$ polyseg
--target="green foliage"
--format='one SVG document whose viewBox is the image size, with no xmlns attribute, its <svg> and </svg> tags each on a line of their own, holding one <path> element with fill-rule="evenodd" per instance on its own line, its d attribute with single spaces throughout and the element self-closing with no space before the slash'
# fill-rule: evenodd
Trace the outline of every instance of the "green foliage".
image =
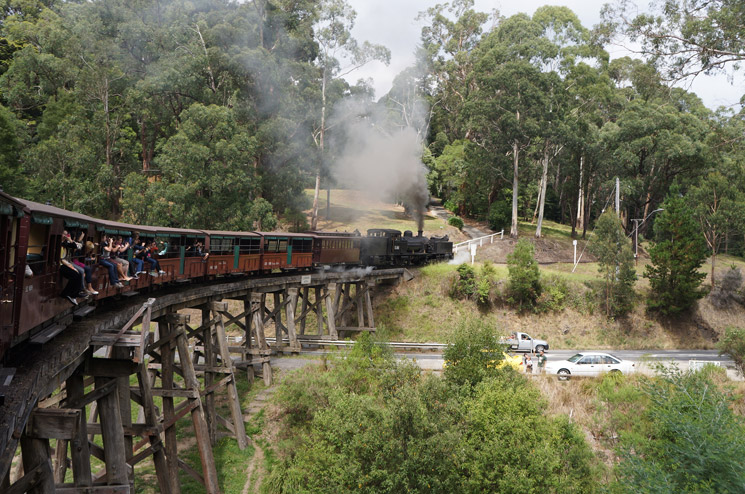
<svg viewBox="0 0 745 494">
<path fill-rule="evenodd" d="M 590 246 L 591 252 L 598 258 L 599 270 L 603 281 L 604 291 L 602 300 L 606 316 L 611 317 L 623 316 L 633 308 L 634 296 L 634 285 L 636 278 L 633 255 L 630 245 L 630 240 L 626 237 L 621 224 L 614 211 L 608 210 L 598 219 L 595 229 L 595 239 Z"/>
<path fill-rule="evenodd" d="M 536 302 L 536 312 L 556 312 L 561 311 L 565 308 L 570 291 L 568 283 L 565 278 L 554 275 L 551 275 L 541 278 L 541 293 Z"/>
<path fill-rule="evenodd" d="M 476 292 L 476 273 L 474 268 L 470 265 L 465 262 L 457 267 L 458 279 L 454 286 L 454 290 L 451 296 L 455 298 L 469 298 Z"/>
<path fill-rule="evenodd" d="M 466 384 L 473 386 L 490 376 L 495 375 L 498 371 L 493 364 L 502 359 L 501 350 L 504 346 L 499 343 L 499 338 L 494 328 L 490 328 L 480 320 L 475 318 L 463 321 L 456 330 L 453 339 L 443 353 L 443 358 L 447 363 L 444 372 L 445 379 L 457 386 L 462 386 Z"/>
<path fill-rule="evenodd" d="M 597 473 L 593 465 L 593 455 L 580 430 L 564 417 L 551 418 L 541 413 L 546 405 L 537 389 L 523 378 L 511 380 L 487 379 L 477 385 L 472 396 L 464 406 L 468 411 L 468 441 L 465 448 L 465 459 L 463 467 L 468 478 L 464 492 L 490 492 L 511 493 L 536 492 L 589 493 L 598 491 Z"/>
<path fill-rule="evenodd" d="M 367 335 L 357 342 L 353 350 L 323 369 L 292 374 L 284 380 L 275 396 L 283 417 L 283 441 L 279 446 L 279 455 L 261 489 L 268 493 L 298 493 L 363 492 L 367 493 L 540 492 L 595 492 L 598 478 L 591 452 L 579 431 L 564 418 L 552 418 L 542 413 L 545 404 L 531 383 L 510 370 L 500 371 L 493 370 L 473 388 L 470 379 L 459 385 L 450 377 L 422 376 L 413 364 L 398 362 Z M 466 345 L 471 347 L 455 367 L 466 364 L 468 359 L 480 359 L 485 354 L 471 337 L 482 335 L 480 342 L 493 348 L 494 336 L 475 324 L 465 330 L 456 346 Z"/>
<path fill-rule="evenodd" d="M 22 182 L 18 176 L 20 168 L 20 143 L 18 137 L 18 122 L 14 115 L 4 106 L 0 105 L 0 182 L 5 193 L 13 194 L 19 194 Z"/>
<path fill-rule="evenodd" d="M 518 306 L 521 310 L 531 308 L 535 306 L 536 301 L 541 294 L 540 271 L 534 256 L 534 247 L 532 243 L 524 239 L 520 239 L 515 246 L 514 251 L 507 256 L 507 260 L 509 275 L 509 281 L 508 288 L 510 302 Z"/>
<path fill-rule="evenodd" d="M 669 492 L 732 493 L 741 492 L 744 479 L 742 459 L 745 455 L 745 428 L 741 419 L 734 414 L 730 407 L 730 399 L 720 391 L 703 372 L 683 373 L 676 370 L 666 370 L 660 379 L 649 380 L 643 390 L 650 403 L 640 417 L 649 427 L 646 435 L 628 435 L 622 442 L 622 460 L 618 467 L 619 482 L 614 489 L 619 492 Z"/>
<path fill-rule="evenodd" d="M 464 223 L 462 219 L 456 216 L 453 216 L 448 219 L 448 224 L 457 228 L 460 230 L 464 227 Z"/>
<path fill-rule="evenodd" d="M 503 200 L 501 201 L 497 201 L 491 204 L 489 208 L 487 220 L 490 228 L 495 231 L 500 231 L 507 228 L 505 227 L 511 222 L 511 205 L 509 201 Z"/>
<path fill-rule="evenodd" d="M 651 288 L 647 301 L 648 308 L 665 314 L 676 314 L 689 308 L 704 293 L 698 288 L 706 275 L 698 271 L 707 257 L 706 243 L 695 220 L 691 215 L 684 198 L 679 195 L 679 188 L 673 187 L 663 205 L 664 211 L 660 213 L 654 224 L 655 241 L 649 250 L 650 262 L 646 267 L 644 276 L 649 278 Z"/>
<path fill-rule="evenodd" d="M 741 328 L 727 327 L 724 335 L 716 345 L 720 355 L 728 355 L 734 362 L 737 369 L 741 375 L 745 376 L 745 329 Z"/>
</svg>

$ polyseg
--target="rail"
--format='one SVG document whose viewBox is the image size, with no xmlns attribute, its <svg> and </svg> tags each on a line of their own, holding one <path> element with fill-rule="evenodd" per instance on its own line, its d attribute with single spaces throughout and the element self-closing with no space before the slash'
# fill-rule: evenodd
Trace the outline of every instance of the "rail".
<svg viewBox="0 0 745 494">
<path fill-rule="evenodd" d="M 498 235 L 500 236 L 500 240 L 503 239 L 504 229 L 502 231 L 492 234 L 468 240 L 468 241 L 461 242 L 453 245 L 454 253 L 458 253 L 459 249 L 466 246 L 466 249 L 470 249 L 470 246 L 478 242 L 478 246 L 483 246 L 485 239 L 489 239 L 489 243 L 493 243 L 494 237 Z"/>
</svg>

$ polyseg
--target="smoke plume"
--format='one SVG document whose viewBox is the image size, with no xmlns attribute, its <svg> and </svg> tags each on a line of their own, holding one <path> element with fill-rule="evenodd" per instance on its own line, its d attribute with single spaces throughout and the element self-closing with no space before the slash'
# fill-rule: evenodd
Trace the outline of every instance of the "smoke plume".
<svg viewBox="0 0 745 494">
<path fill-rule="evenodd" d="M 344 130 L 336 132 L 337 138 L 334 147 L 338 150 L 332 168 L 336 180 L 342 185 L 364 191 L 377 199 L 401 201 L 409 209 L 418 225 L 419 230 L 423 229 L 424 216 L 429 200 L 427 181 L 427 167 L 421 162 L 422 141 L 416 130 L 409 126 L 392 128 L 383 111 L 380 107 L 371 108 L 369 104 L 353 100 L 349 100 L 335 111 L 334 124 Z"/>
</svg>

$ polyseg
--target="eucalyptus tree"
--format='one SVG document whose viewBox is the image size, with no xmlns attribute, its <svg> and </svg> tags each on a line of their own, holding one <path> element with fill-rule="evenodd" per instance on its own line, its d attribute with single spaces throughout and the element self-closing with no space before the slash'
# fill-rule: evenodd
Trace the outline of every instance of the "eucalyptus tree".
<svg viewBox="0 0 745 494">
<path fill-rule="evenodd" d="M 602 32 L 607 37 L 619 33 L 640 44 L 641 51 L 670 79 L 676 80 L 704 73 L 713 73 L 736 67 L 745 59 L 745 4 L 739 0 L 659 0 L 652 2 L 650 11 L 640 13 L 629 0 L 617 0 L 603 8 L 602 15 L 604 23 Z"/>
<path fill-rule="evenodd" d="M 318 6 L 315 30 L 315 39 L 318 44 L 318 56 L 317 61 L 320 74 L 320 102 L 318 119 L 314 125 L 312 136 L 320 156 L 316 170 L 314 195 L 311 216 L 311 229 L 316 229 L 318 218 L 318 203 L 324 158 L 328 114 L 329 110 L 328 89 L 331 84 L 373 60 L 378 60 L 388 65 L 390 58 L 390 51 L 383 46 L 370 43 L 366 41 L 360 44 L 350 35 L 357 14 L 346 0 L 322 0 Z"/>
</svg>

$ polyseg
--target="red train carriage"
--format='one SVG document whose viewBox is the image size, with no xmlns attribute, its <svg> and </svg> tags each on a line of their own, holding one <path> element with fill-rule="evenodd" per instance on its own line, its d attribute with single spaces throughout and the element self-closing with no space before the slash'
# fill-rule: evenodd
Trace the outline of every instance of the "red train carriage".
<svg viewBox="0 0 745 494">
<path fill-rule="evenodd" d="M 207 241 L 205 232 L 199 230 L 162 227 L 152 227 L 157 231 L 153 237 L 146 236 L 146 240 L 156 242 L 157 250 L 151 252 L 152 257 L 156 258 L 165 274 L 156 279 L 158 283 L 164 283 L 169 281 L 185 279 L 197 279 L 205 277 L 208 273 L 207 266 L 201 256 L 197 254 L 198 246 L 204 246 Z"/>
<path fill-rule="evenodd" d="M 19 202 L 25 206 L 25 215 L 20 220 L 18 231 L 19 246 L 16 259 L 24 259 L 30 270 L 16 276 L 16 294 L 15 303 L 21 306 L 15 308 L 17 316 L 15 339 L 25 338 L 31 329 L 71 320 L 71 305 L 69 301 L 59 296 L 66 282 L 60 274 L 60 263 L 62 232 L 66 230 L 76 238 L 81 231 L 90 236 L 95 232 L 97 220 L 88 216 L 64 210 L 59 208 L 20 199 Z M 26 253 L 22 252 L 21 244 L 26 247 Z"/>
<path fill-rule="evenodd" d="M 262 238 L 261 251 L 262 249 L 261 271 L 270 272 L 274 269 L 280 269 L 284 270 L 293 269 L 305 269 L 313 267 L 313 236 L 309 234 L 270 232 L 257 232 Z"/>
<path fill-rule="evenodd" d="M 209 254 L 206 259 L 209 275 L 220 275 L 258 272 L 261 268 L 261 235 L 251 232 L 238 232 L 206 230 L 207 238 L 206 250 Z"/>
<path fill-rule="evenodd" d="M 20 309 L 20 298 L 23 292 L 23 282 L 17 284 L 16 280 L 22 280 L 24 275 L 24 262 L 28 232 L 28 222 L 23 222 L 25 206 L 18 201 L 0 191 L 0 358 L 10 345 L 16 333 Z"/>
<path fill-rule="evenodd" d="M 361 237 L 359 233 L 339 232 L 329 232 L 318 231 L 313 232 L 315 239 L 313 249 L 313 265 L 359 265 L 360 259 Z"/>
</svg>

